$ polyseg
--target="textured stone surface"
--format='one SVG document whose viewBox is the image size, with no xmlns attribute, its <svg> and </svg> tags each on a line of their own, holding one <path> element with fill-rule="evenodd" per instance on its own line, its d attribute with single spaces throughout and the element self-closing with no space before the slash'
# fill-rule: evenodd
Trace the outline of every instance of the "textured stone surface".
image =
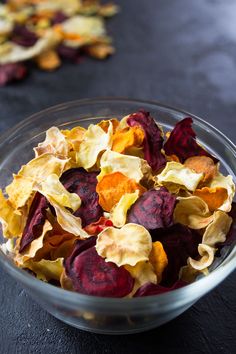
<svg viewBox="0 0 236 354">
<path fill-rule="evenodd" d="M 66 64 L 59 71 L 48 74 L 34 70 L 25 82 L 0 89 L 0 103 L 1 107 L 0 132 L 12 126 L 27 116 L 54 104 L 80 98 L 99 96 L 126 96 L 137 98 L 157 100 L 186 110 L 202 117 L 214 125 L 235 142 L 236 82 L 236 2 L 232 0 L 203 0 L 199 1 L 177 0 L 119 0 L 123 12 L 109 21 L 109 29 L 115 40 L 117 54 L 105 63 L 89 59 L 77 66 Z M 0 354 L 53 353 L 84 353 L 88 354 L 103 353 L 113 354 L 134 353 L 203 353 L 231 354 L 236 352 L 236 302 L 236 272 L 227 278 L 222 284 L 178 318 L 160 328 L 142 334 L 116 337 L 91 334 L 71 328 L 55 319 L 34 303 L 21 287 L 0 269 Z"/>
</svg>

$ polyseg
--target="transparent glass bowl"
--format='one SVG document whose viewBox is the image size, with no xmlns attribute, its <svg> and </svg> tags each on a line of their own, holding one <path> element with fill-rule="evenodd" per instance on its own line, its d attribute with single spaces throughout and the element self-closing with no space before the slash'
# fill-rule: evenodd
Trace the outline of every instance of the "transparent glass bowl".
<svg viewBox="0 0 236 354">
<path fill-rule="evenodd" d="M 236 245 L 227 252 L 223 261 L 207 276 L 183 288 L 165 294 L 140 298 L 126 299 L 103 298 L 84 295 L 64 290 L 38 280 L 23 270 L 17 268 L 9 258 L 0 251 L 0 265 L 21 284 L 41 306 L 54 316 L 68 324 L 87 331 L 110 334 L 124 334 L 144 331 L 162 324 L 174 318 L 186 310 L 201 297 L 212 289 L 227 277 L 236 268 Z M 4 188 L 12 178 L 12 173 L 16 173 L 22 165 L 34 157 L 32 148 L 45 138 L 45 130 L 54 125 L 64 129 L 80 125 L 86 127 L 91 123 L 96 123 L 100 120 L 115 117 L 120 118 L 141 108 L 151 112 L 152 116 L 167 130 L 173 127 L 178 120 L 190 115 L 194 120 L 194 128 L 201 143 L 211 152 L 220 158 L 223 173 L 231 174 L 235 181 L 236 167 L 236 148 L 231 141 L 215 128 L 201 119 L 191 114 L 156 103 L 137 100 L 119 99 L 107 99 L 86 99 L 63 104 L 47 109 L 28 118 L 1 136 L 0 143 L 0 188 Z M 0 233 L 0 242 L 4 241 Z"/>
</svg>

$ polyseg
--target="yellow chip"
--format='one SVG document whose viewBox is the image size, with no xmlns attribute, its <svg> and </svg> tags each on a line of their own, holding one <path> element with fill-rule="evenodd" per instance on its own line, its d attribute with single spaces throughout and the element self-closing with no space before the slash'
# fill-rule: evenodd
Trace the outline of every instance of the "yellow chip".
<svg viewBox="0 0 236 354">
<path fill-rule="evenodd" d="M 151 236 L 147 230 L 143 226 L 131 223 L 124 225 L 121 229 L 117 229 L 113 227 L 109 227 L 103 230 L 98 236 L 96 244 L 96 249 L 98 253 L 101 257 L 105 258 L 106 262 L 112 262 L 119 266 L 127 265 L 135 266 L 138 262 L 143 261 L 147 261 L 152 247 L 152 241 Z"/>
<path fill-rule="evenodd" d="M 110 218 L 114 226 L 119 228 L 125 225 L 126 221 L 126 218 L 128 210 L 135 202 L 138 198 L 139 197 L 139 193 L 140 192 L 136 191 L 133 193 L 127 193 L 123 195 L 119 201 L 113 208 L 110 213 Z"/>
<path fill-rule="evenodd" d="M 233 198 L 235 194 L 235 185 L 233 181 L 233 179 L 231 175 L 225 176 L 227 177 L 224 176 L 220 173 L 218 173 L 207 187 L 212 188 L 221 187 L 227 189 L 228 195 L 228 196 L 224 202 L 218 209 L 226 212 L 228 212 L 231 210 Z"/>
<path fill-rule="evenodd" d="M 162 275 L 164 270 L 168 264 L 168 259 L 165 251 L 161 242 L 157 241 L 152 243 L 152 248 L 151 252 L 149 256 L 150 263 L 152 264 L 154 270 L 157 277 L 157 283 L 160 283 L 162 279 Z"/>
<path fill-rule="evenodd" d="M 126 269 L 130 274 L 135 281 L 133 289 L 131 294 L 128 294 L 130 298 L 137 290 L 139 288 L 146 283 L 150 283 L 157 284 L 157 276 L 154 271 L 152 264 L 148 261 L 140 261 L 142 262 L 138 262 L 135 266 L 127 265 L 124 266 Z"/>
<path fill-rule="evenodd" d="M 198 249 L 199 255 L 202 257 L 198 260 L 195 260 L 190 257 L 188 259 L 188 264 L 194 269 L 200 271 L 202 271 L 207 268 L 212 264 L 214 259 L 214 255 L 216 251 L 216 249 L 212 247 L 205 244 L 200 244 L 198 245 Z"/>
<path fill-rule="evenodd" d="M 213 216 L 210 212 L 207 204 L 200 198 L 196 196 L 190 196 L 188 197 L 178 197 L 178 202 L 174 210 L 174 215 L 173 213 L 175 223 L 179 223 L 187 226 L 193 229 L 200 229 L 205 228 L 208 224 L 212 222 Z"/>
<path fill-rule="evenodd" d="M 46 153 L 50 153 L 56 156 L 61 157 L 59 156 L 66 158 L 68 157 L 69 150 L 69 146 L 67 141 L 65 137 L 57 127 L 52 127 L 46 131 L 46 138 L 43 142 L 38 144 L 38 147 L 34 148 L 35 153 L 36 157 Z"/>
<path fill-rule="evenodd" d="M 113 127 L 111 122 L 107 133 L 100 127 L 97 125 L 90 125 L 84 135 L 84 139 L 80 144 L 78 151 L 76 154 L 77 165 L 86 169 L 88 169 L 92 167 L 96 164 L 99 154 L 103 151 L 111 147 L 112 141 Z"/>
<path fill-rule="evenodd" d="M 171 161 L 173 162 L 167 162 L 166 166 L 162 172 L 158 175 L 157 174 L 156 179 L 159 185 L 163 185 L 164 186 L 171 191 L 175 191 L 181 188 L 182 188 L 186 189 L 190 191 L 194 191 L 197 187 L 203 176 L 203 173 L 197 173 L 181 164 L 182 163 Z"/>
<path fill-rule="evenodd" d="M 202 242 L 203 243 L 209 246 L 213 247 L 218 243 L 224 242 L 229 231 L 232 223 L 232 219 L 229 215 L 222 211 L 215 211 L 213 215 L 213 219 L 212 221 L 207 227 L 203 235 Z"/>
<path fill-rule="evenodd" d="M 43 259 L 41 261 L 37 262 L 30 260 L 24 263 L 24 268 L 27 268 L 31 270 L 35 273 L 37 278 L 44 281 L 57 280 L 59 281 L 64 268 L 63 267 L 63 258 L 59 258 L 57 259 L 52 261 Z"/>
</svg>

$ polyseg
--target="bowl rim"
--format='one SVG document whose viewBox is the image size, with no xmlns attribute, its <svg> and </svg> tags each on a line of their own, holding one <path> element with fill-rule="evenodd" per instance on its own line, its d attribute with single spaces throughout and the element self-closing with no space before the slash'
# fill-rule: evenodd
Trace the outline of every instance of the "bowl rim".
<svg viewBox="0 0 236 354">
<path fill-rule="evenodd" d="M 193 299 L 197 288 L 202 288 L 202 294 L 198 294 L 197 299 L 211 290 L 227 277 L 236 267 L 236 245 L 231 252 L 220 265 L 207 276 L 197 280 L 197 281 L 178 289 L 173 290 L 162 294 L 131 298 L 112 298 L 87 295 L 69 291 L 39 280 L 20 268 L 16 267 L 12 261 L 0 249 L 0 264 L 17 280 L 19 279 L 20 283 L 25 285 L 34 292 L 43 293 L 47 296 L 53 297 L 65 304 L 65 302 L 76 305 L 83 305 L 87 307 L 92 305 L 94 308 L 101 309 L 101 305 L 105 303 L 108 310 L 110 309 L 114 310 L 119 303 L 118 311 L 130 309 L 134 309 L 145 310 L 148 306 L 152 306 L 158 304 L 169 305 L 175 295 L 179 300 L 172 303 L 173 307 L 184 305 L 186 302 L 186 295 L 189 299 Z M 71 107 L 76 106 L 116 102 L 120 102 L 129 104 L 152 105 L 176 113 L 183 114 L 192 118 L 203 126 L 209 128 L 222 142 L 226 142 L 235 153 L 236 147 L 234 143 L 214 126 L 195 115 L 184 110 L 173 107 L 156 101 L 119 97 L 99 97 L 95 98 L 88 98 L 69 101 L 49 107 L 31 115 L 0 135 L 0 147 L 4 143 L 5 138 L 9 138 L 19 130 L 36 120 L 40 116 L 60 110 L 64 110 L 67 106 Z"/>
</svg>

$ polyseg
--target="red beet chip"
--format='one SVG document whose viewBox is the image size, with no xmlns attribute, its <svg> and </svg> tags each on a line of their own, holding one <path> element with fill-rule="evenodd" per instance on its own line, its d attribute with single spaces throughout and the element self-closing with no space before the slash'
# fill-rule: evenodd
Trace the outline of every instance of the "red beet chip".
<svg viewBox="0 0 236 354">
<path fill-rule="evenodd" d="M 170 194 L 166 189 L 162 187 L 158 190 L 152 189 L 144 193 L 132 206 L 129 211 L 127 219 L 129 223 L 134 223 L 139 224 L 145 227 L 146 229 L 151 230 L 159 228 L 163 228 L 171 226 L 173 223 L 173 213 L 176 201 L 176 197 Z"/>
<path fill-rule="evenodd" d="M 82 220 L 82 228 L 96 221 L 103 215 L 103 211 L 101 207 L 98 203 L 98 195 L 96 191 L 97 180 L 96 178 L 98 173 L 94 172 L 88 172 L 82 168 L 74 168 L 76 169 L 71 169 L 64 172 L 60 179 L 61 182 L 67 190 L 71 193 L 75 193 L 80 196 L 81 200 L 81 205 L 79 209 L 74 213 L 75 216 L 79 216 Z"/>
<path fill-rule="evenodd" d="M 68 19 L 68 15 L 67 17 L 62 11 L 57 11 L 54 15 L 51 21 L 52 25 L 58 24 L 63 22 Z"/>
<path fill-rule="evenodd" d="M 167 155 L 176 155 L 179 159 L 182 164 L 187 158 L 195 156 L 205 156 L 209 157 L 214 160 L 215 163 L 219 161 L 209 153 L 198 144 L 196 140 L 196 134 L 192 128 L 193 118 L 187 117 L 176 124 L 169 137 L 164 145 L 164 150 Z"/>
<path fill-rule="evenodd" d="M 77 48 L 75 48 L 69 47 L 63 44 L 61 44 L 57 47 L 57 51 L 59 55 L 62 59 L 66 59 L 72 61 L 76 63 L 80 63 L 81 61 L 82 56 L 81 55 L 81 51 Z"/>
<path fill-rule="evenodd" d="M 195 259 L 199 257 L 198 250 L 198 244 L 201 243 L 202 237 L 197 231 L 180 224 L 175 224 L 169 228 L 152 230 L 151 233 L 153 241 L 160 241 L 162 244 L 167 255 L 168 260 L 168 264 L 163 273 L 162 278 L 160 285 L 168 287 L 172 286 L 178 279 L 179 275 L 180 267 L 187 265 L 187 258 L 191 257 Z"/>
<path fill-rule="evenodd" d="M 8 64 L 0 65 L 0 86 L 3 86 L 10 82 L 14 81 L 21 80 L 26 76 L 27 72 L 27 68 L 21 63 L 10 63 Z"/>
<path fill-rule="evenodd" d="M 165 287 L 158 284 L 148 283 L 145 284 L 138 289 L 134 295 L 134 297 L 139 297 L 157 295 L 162 294 L 185 286 L 189 284 L 185 281 L 179 280 L 177 282 L 172 285 L 174 286 L 169 287 Z"/>
<path fill-rule="evenodd" d="M 34 198 L 30 207 L 29 214 L 27 220 L 20 243 L 20 247 L 19 251 L 20 253 L 24 251 L 27 246 L 35 239 L 39 237 L 41 235 L 46 218 L 46 210 L 48 207 L 48 203 L 45 197 L 38 192 L 37 192 Z"/>
<path fill-rule="evenodd" d="M 27 47 L 31 47 L 32 46 L 37 42 L 38 38 L 38 36 L 33 32 L 32 32 L 24 26 L 22 25 L 15 25 L 12 32 L 10 39 L 13 42 L 21 46 Z"/>
<path fill-rule="evenodd" d="M 89 248 L 81 253 L 77 254 L 76 246 L 74 251 L 65 263 L 67 276 L 71 279 L 74 290 L 84 294 L 97 296 L 110 297 L 123 297 L 127 295 L 132 291 L 134 284 L 134 280 L 129 273 L 124 267 L 119 267 L 115 264 L 111 262 L 105 262 L 105 260 L 97 254 L 95 247 Z"/>
<path fill-rule="evenodd" d="M 126 122 L 130 126 L 137 126 L 137 125 L 142 127 L 145 133 L 144 145 L 143 147 L 144 153 L 144 157 L 152 168 L 154 172 L 157 172 L 165 166 L 166 160 L 164 156 L 161 152 L 162 147 L 163 143 L 162 131 L 161 130 L 156 123 L 154 119 L 150 116 L 149 112 L 144 111 L 143 109 L 138 112 L 130 115 Z"/>
</svg>

